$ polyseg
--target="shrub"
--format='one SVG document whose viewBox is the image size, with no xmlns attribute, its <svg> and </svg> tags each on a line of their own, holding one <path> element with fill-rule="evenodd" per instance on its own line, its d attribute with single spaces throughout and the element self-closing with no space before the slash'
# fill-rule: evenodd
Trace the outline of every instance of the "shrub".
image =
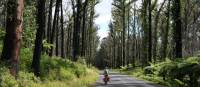
<svg viewBox="0 0 200 87">
<path fill-rule="evenodd" d="M 41 83 L 40 79 L 35 76 L 34 75 L 33 73 L 23 72 L 19 72 L 19 76 L 17 80 L 19 85 L 19 87 L 30 87 L 34 84 Z"/>
<path fill-rule="evenodd" d="M 133 69 L 133 65 L 131 64 L 129 64 L 125 66 L 120 66 L 120 70 L 122 71 L 126 71 L 131 70 Z"/>
<path fill-rule="evenodd" d="M 0 87 L 31 87 L 33 83 L 34 84 L 38 83 L 40 82 L 39 78 L 35 77 L 33 73 L 24 72 L 20 71 L 19 74 L 18 78 L 17 79 L 10 74 L 9 70 L 5 68 L 1 68 L 0 73 Z"/>
<path fill-rule="evenodd" d="M 14 77 L 10 74 L 8 69 L 4 68 L 1 68 L 0 71 L 1 75 L 0 73 L 0 87 L 18 87 L 19 86 L 17 82 Z"/>
<path fill-rule="evenodd" d="M 157 71 L 159 71 L 158 75 L 163 77 L 164 80 L 168 80 L 170 84 L 175 84 L 172 86 L 179 87 L 186 87 L 194 85 L 197 86 L 198 84 L 198 79 L 200 75 L 199 72 L 200 71 L 199 58 L 197 57 L 193 57 L 189 58 L 185 60 L 186 59 L 181 59 L 169 62 L 162 63 L 161 68 Z M 166 78 L 168 79 L 165 79 Z"/>
<path fill-rule="evenodd" d="M 130 71 L 126 71 L 127 67 L 122 67 L 122 70 L 127 73 L 127 74 L 132 75 L 139 78 L 144 79 L 155 82 L 161 84 L 165 85 L 168 87 L 200 87 L 200 57 L 198 54 L 198 56 L 186 58 L 178 59 L 171 61 L 173 60 L 168 59 L 165 61 L 154 64 L 151 64 L 151 66 L 148 66 L 142 69 L 142 67 L 138 67 Z"/>
<path fill-rule="evenodd" d="M 22 48 L 20 54 L 20 71 L 17 80 L 12 76 L 10 74 L 9 69 L 3 68 L 4 64 L 1 63 L 0 66 L 0 87 L 51 87 L 53 86 L 70 87 L 72 86 L 67 86 L 70 84 L 75 84 L 75 86 L 75 87 L 79 86 L 78 87 L 86 86 L 90 85 L 95 82 L 94 79 L 96 79 L 98 75 L 96 69 L 92 67 L 90 69 L 85 65 L 85 60 L 83 59 L 76 63 L 69 60 L 58 57 L 51 57 L 51 58 L 47 55 L 42 55 L 41 60 L 41 76 L 39 77 L 35 77 L 33 73 L 29 73 L 31 72 L 31 66 L 33 54 L 32 53 L 32 49 L 28 48 Z M 89 76 L 93 75 L 92 76 L 92 77 Z M 89 78 L 89 80 L 86 79 Z M 0 47 L 1 49 L 1 44 Z M 79 83 L 77 84 L 74 83 Z M 79 81 L 80 79 L 80 83 Z"/>
<path fill-rule="evenodd" d="M 148 66 L 144 68 L 144 74 L 154 74 L 155 69 L 153 68 L 155 67 L 149 66 Z"/>
<path fill-rule="evenodd" d="M 87 63 L 86 64 L 86 59 L 84 57 L 80 57 L 77 62 L 81 64 L 86 65 Z"/>
<path fill-rule="evenodd" d="M 22 50 L 21 48 L 20 57 L 20 70 L 25 71 L 30 71 L 31 69 L 32 60 L 33 56 L 32 49 L 28 48 L 23 48 Z"/>
<path fill-rule="evenodd" d="M 86 66 L 81 66 L 81 64 L 77 63 L 76 62 L 74 69 L 75 67 L 74 71 L 75 75 L 79 78 L 81 76 L 86 74 Z"/>
</svg>

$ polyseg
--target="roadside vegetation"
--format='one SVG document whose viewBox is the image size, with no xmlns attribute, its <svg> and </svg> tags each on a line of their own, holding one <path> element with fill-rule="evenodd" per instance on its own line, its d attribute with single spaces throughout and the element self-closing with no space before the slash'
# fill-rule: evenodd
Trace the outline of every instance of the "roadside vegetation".
<svg viewBox="0 0 200 87">
<path fill-rule="evenodd" d="M 166 61 L 153 64 L 152 64 L 149 66 L 143 68 L 141 67 L 132 67 L 132 65 L 124 66 L 126 67 L 121 67 L 121 69 L 119 69 L 120 72 L 125 73 L 134 77 L 148 81 L 163 85 L 169 87 L 199 87 L 200 85 L 200 57 L 198 54 L 197 56 L 181 59 L 174 60 L 166 59 Z"/>
<path fill-rule="evenodd" d="M 95 83 L 98 76 L 98 70 L 93 67 L 88 68 L 84 60 L 80 60 L 77 62 L 76 63 L 69 60 L 57 57 L 48 58 L 50 57 L 46 55 L 42 55 L 41 60 L 41 73 L 40 71 L 41 76 L 39 77 L 34 76 L 34 75 L 31 71 L 32 52 L 31 49 L 27 48 L 25 48 L 21 50 L 20 69 L 19 76 L 18 74 L 17 80 L 10 74 L 9 69 L 5 68 L 0 68 L 0 87 L 87 87 L 94 84 Z M 1 66 L 2 67 L 3 67 L 2 63 Z"/>
</svg>

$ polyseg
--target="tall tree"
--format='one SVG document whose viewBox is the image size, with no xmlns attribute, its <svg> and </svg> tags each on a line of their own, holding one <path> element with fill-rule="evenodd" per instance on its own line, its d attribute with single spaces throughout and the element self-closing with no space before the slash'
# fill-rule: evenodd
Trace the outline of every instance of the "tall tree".
<svg viewBox="0 0 200 87">
<path fill-rule="evenodd" d="M 125 43 L 126 39 L 125 41 L 126 37 L 125 39 L 126 35 L 126 17 L 125 19 L 126 13 L 125 0 L 122 0 L 121 8 L 122 12 L 121 10 L 122 14 L 121 13 L 122 26 L 122 52 L 123 66 L 127 65 L 126 64 L 126 57 L 125 59 L 126 55 L 125 53 L 127 52 L 125 52 L 126 44 L 125 45 L 126 41 Z"/>
<path fill-rule="evenodd" d="M 76 14 L 74 24 L 75 28 L 74 26 L 73 37 L 73 44 L 72 48 L 73 52 L 73 61 L 77 61 L 78 59 L 79 54 L 80 42 L 80 27 L 81 21 L 80 21 L 81 7 L 82 0 L 77 0 L 77 2 L 76 6 L 77 6 L 76 10 Z"/>
<path fill-rule="evenodd" d="M 50 37 L 51 36 L 50 40 L 50 44 L 54 44 L 55 34 L 56 29 L 57 31 L 57 22 L 59 14 L 59 4 L 61 0 L 56 0 L 56 4 L 54 16 L 53 25 L 51 33 Z M 53 56 L 53 46 L 51 46 L 49 54 L 49 56 Z"/>
<path fill-rule="evenodd" d="M 182 58 L 182 28 L 181 13 L 181 0 L 173 0 L 173 5 L 172 12 L 173 16 L 172 17 L 174 23 L 173 24 L 173 33 L 174 47 L 173 46 L 174 56 L 172 57 L 177 58 Z"/>
<path fill-rule="evenodd" d="M 82 27 L 82 43 L 81 52 L 81 56 L 85 56 L 85 52 L 86 48 L 85 43 L 85 37 L 86 29 L 85 31 L 86 27 L 86 22 L 87 22 L 86 18 L 87 14 L 87 10 L 88 2 L 90 0 L 85 0 L 83 8 L 83 18 L 82 22 L 83 20 Z"/>
<path fill-rule="evenodd" d="M 147 57 L 148 59 L 148 20 L 147 22 L 148 17 L 147 12 L 148 8 L 147 10 L 148 6 L 148 1 L 147 0 L 143 0 L 142 7 L 142 11 L 141 15 L 142 21 L 142 27 L 143 29 L 142 30 L 143 34 L 142 32 L 143 36 L 142 43 L 143 47 L 142 54 L 142 62 L 143 60 L 142 65 L 144 65 L 142 66 L 147 65 L 148 61 Z"/>
<path fill-rule="evenodd" d="M 22 29 L 23 17 L 24 1 L 25 0 L 8 0 L 7 3 L 7 12 L 6 29 L 6 33 L 4 41 L 4 45 L 2 53 L 1 59 L 10 65 L 10 69 L 11 73 L 13 76 L 17 76 L 19 69 L 19 61 L 20 45 L 22 37 Z"/>
<path fill-rule="evenodd" d="M 166 58 L 167 56 L 167 50 L 168 42 L 168 38 L 170 26 L 170 10 L 171 4 L 171 0 L 168 0 L 167 11 L 168 9 L 167 16 L 167 20 L 166 31 L 165 29 L 163 40 L 161 46 L 162 44 L 161 48 L 162 46 L 161 53 L 161 58 Z"/>
<path fill-rule="evenodd" d="M 48 19 L 47 33 L 47 42 L 50 43 L 51 34 L 52 28 L 52 12 L 53 0 L 50 0 L 49 8 Z"/>
<path fill-rule="evenodd" d="M 155 26 L 153 32 L 153 42 L 154 40 L 152 47 L 153 45 L 153 50 L 152 55 L 154 56 L 152 56 L 154 59 L 154 61 L 157 57 L 157 47 L 158 43 L 157 45 L 158 41 L 158 28 L 160 17 L 161 11 L 163 10 L 165 3 L 167 0 L 164 0 L 156 14 L 155 19 Z"/>
<path fill-rule="evenodd" d="M 149 13 L 148 22 L 149 24 L 148 29 L 149 27 L 148 32 L 148 62 L 151 62 L 152 60 L 152 13 L 151 0 L 149 0 L 148 3 L 149 8 L 148 6 L 149 10 L 148 8 Z"/>
<path fill-rule="evenodd" d="M 127 30 L 126 28 L 127 28 L 126 20 L 127 20 L 126 14 L 127 16 L 127 7 L 129 10 L 131 3 L 132 3 L 136 0 L 130 0 L 132 1 L 128 0 L 130 1 L 124 0 L 114 0 L 113 5 L 114 7 L 115 5 L 115 8 L 121 13 L 118 14 L 120 18 L 121 24 L 121 29 L 122 27 L 121 32 L 121 34 L 122 38 L 121 36 L 122 43 L 121 50 L 122 48 L 121 52 L 122 50 L 122 56 L 121 54 L 122 58 L 122 65 L 125 66 L 127 62 L 126 49 L 127 45 L 126 47 L 126 38 L 127 32 L 126 34 Z"/>
<path fill-rule="evenodd" d="M 45 29 L 45 19 L 46 21 L 45 16 L 45 0 L 38 0 L 37 3 L 37 22 L 38 26 L 36 35 L 35 44 L 34 53 L 33 55 L 32 68 L 35 75 L 38 76 L 40 75 L 40 62 L 42 50 L 43 45 L 42 41 L 43 43 L 43 36 Z"/>
<path fill-rule="evenodd" d="M 65 43 L 65 39 L 64 36 L 65 38 L 64 31 L 64 17 L 63 13 L 64 15 L 63 10 L 63 1 L 61 0 L 60 6 L 61 8 L 61 20 L 60 18 L 61 24 L 61 57 L 64 58 L 65 58 L 65 52 L 64 47 L 65 49 L 64 41 Z"/>
<path fill-rule="evenodd" d="M 59 36 L 60 30 L 59 25 L 60 24 L 59 21 L 60 16 L 59 18 L 60 11 L 58 11 L 58 15 L 55 17 L 57 17 L 56 20 L 56 26 L 55 24 L 56 28 L 56 32 L 54 33 L 56 33 L 55 38 L 56 36 L 55 43 L 55 56 L 59 56 Z M 60 7 L 60 3 L 59 2 L 59 6 L 58 9 Z"/>
</svg>

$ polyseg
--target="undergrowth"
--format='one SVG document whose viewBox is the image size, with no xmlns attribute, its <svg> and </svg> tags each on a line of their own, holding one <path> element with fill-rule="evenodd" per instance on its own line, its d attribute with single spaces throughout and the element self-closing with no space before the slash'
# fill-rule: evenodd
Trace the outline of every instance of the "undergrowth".
<svg viewBox="0 0 200 87">
<path fill-rule="evenodd" d="M 63 59 L 58 57 L 54 57 L 50 58 L 50 57 L 46 55 L 42 55 L 41 62 L 41 76 L 39 77 L 34 76 L 34 75 L 31 71 L 32 54 L 32 50 L 28 48 L 24 48 L 21 50 L 20 61 L 20 71 L 17 79 L 10 75 L 9 70 L 1 65 L 0 72 L 0 87 L 87 87 L 95 83 L 97 78 L 98 74 L 96 69 L 92 67 L 88 68 L 86 65 L 81 62 L 72 62 L 66 59 Z"/>
<path fill-rule="evenodd" d="M 200 56 L 196 55 L 198 56 L 192 57 L 179 59 L 173 60 L 167 59 L 166 61 L 153 64 L 144 68 L 139 67 L 135 67 L 127 66 L 121 68 L 120 71 L 122 71 L 124 73 L 131 75 L 140 79 L 142 79 L 153 82 L 159 84 L 169 87 L 200 87 Z"/>
</svg>

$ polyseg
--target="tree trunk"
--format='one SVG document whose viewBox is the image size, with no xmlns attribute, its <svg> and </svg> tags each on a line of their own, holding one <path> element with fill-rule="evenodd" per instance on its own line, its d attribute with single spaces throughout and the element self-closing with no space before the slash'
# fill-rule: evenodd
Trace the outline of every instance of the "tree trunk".
<svg viewBox="0 0 200 87">
<path fill-rule="evenodd" d="M 81 22 L 80 21 L 81 7 L 81 0 L 78 0 L 77 3 L 77 7 L 76 18 L 75 19 L 77 20 L 73 21 L 76 23 L 74 23 L 76 27 L 73 32 L 73 61 L 77 61 L 78 60 L 80 45 L 80 26 Z"/>
<path fill-rule="evenodd" d="M 57 18 L 59 11 L 59 5 L 60 1 L 59 3 L 60 0 L 56 0 L 56 4 L 54 17 L 52 30 L 51 33 L 50 44 L 54 44 L 55 33 L 57 26 L 56 28 L 56 23 L 58 19 Z M 49 56 L 53 56 L 53 47 L 50 48 Z"/>
<path fill-rule="evenodd" d="M 123 29 L 122 34 L 122 54 L 123 66 L 127 65 L 126 64 L 126 55 L 124 54 L 126 54 L 125 50 L 126 46 L 125 44 L 126 42 L 125 41 L 126 37 L 125 39 L 126 33 L 126 28 L 125 24 L 126 26 L 125 19 L 126 19 L 125 16 L 126 9 L 125 6 L 125 1 L 123 1 L 123 6 L 124 4 L 122 11 L 123 11 L 122 14 L 122 22 L 123 26 L 122 24 Z"/>
<path fill-rule="evenodd" d="M 67 45 L 66 52 L 67 53 L 66 56 L 69 57 L 70 57 L 71 49 L 71 37 L 72 31 L 71 33 L 72 29 L 72 23 L 69 23 L 67 30 L 68 30 L 67 33 L 67 40 L 66 47 Z"/>
<path fill-rule="evenodd" d="M 58 13 L 56 23 L 56 34 L 55 38 L 56 36 L 56 41 L 55 54 L 57 56 L 59 56 L 59 32 L 60 34 L 59 27 L 59 10 Z M 60 4 L 60 3 L 59 2 L 59 4 Z"/>
<path fill-rule="evenodd" d="M 85 44 L 85 36 L 86 30 L 85 32 L 86 26 L 86 20 L 87 10 L 88 0 L 86 0 L 84 4 L 83 11 L 83 17 L 82 30 L 82 43 L 81 52 L 81 56 L 85 56 L 85 49 L 86 51 L 85 47 L 86 49 Z"/>
<path fill-rule="evenodd" d="M 49 7 L 48 20 L 47 33 L 47 42 L 50 43 L 51 34 L 52 32 L 51 33 L 52 29 L 52 12 L 53 0 L 51 0 L 50 3 Z"/>
<path fill-rule="evenodd" d="M 163 42 L 162 46 L 163 44 L 162 48 L 163 47 L 161 50 L 161 59 L 164 58 L 164 60 L 167 56 L 167 51 L 168 41 L 168 37 L 170 25 L 170 6 L 171 2 L 170 4 L 171 0 L 168 1 L 168 5 L 167 8 L 168 6 L 167 20 L 167 25 L 165 26 L 167 26 L 165 31 L 164 34 L 164 40 L 161 42 Z"/>
<path fill-rule="evenodd" d="M 147 4 L 148 6 L 148 1 L 144 0 L 143 0 L 143 4 L 142 17 L 142 25 L 143 31 L 141 32 L 143 37 L 142 42 L 142 52 L 141 50 L 142 54 L 141 57 L 142 57 L 141 62 L 142 60 L 142 66 L 146 66 L 148 62 L 148 30 L 146 29 L 148 29 L 147 25 L 148 27 L 147 22 L 147 6 L 148 8 Z"/>
<path fill-rule="evenodd" d="M 130 20 L 131 16 L 130 18 L 130 13 L 131 9 L 130 11 L 130 6 L 128 6 L 128 12 L 127 13 L 128 17 L 127 24 L 128 30 L 127 28 L 128 32 L 127 37 L 128 37 L 127 40 L 126 44 L 127 42 L 126 49 L 126 55 L 127 61 L 126 59 L 127 63 L 126 64 L 132 63 L 131 62 L 130 55 L 129 51 L 130 53 L 129 47 L 130 49 L 130 44 L 129 46 L 130 42 Z M 129 1 L 130 3 L 130 0 Z"/>
<path fill-rule="evenodd" d="M 148 49 L 148 62 L 152 62 L 152 29 L 151 31 L 152 27 L 151 24 L 152 26 L 151 22 L 152 24 L 152 16 L 151 9 L 152 11 L 151 6 L 151 0 L 149 0 L 149 8 L 148 6 L 149 10 L 149 21 L 148 19 L 149 25 L 149 30 L 148 35 L 149 39 L 148 37 L 149 42 L 148 40 L 149 43 L 148 46 L 149 44 Z"/>
<path fill-rule="evenodd" d="M 64 29 L 63 25 L 64 25 L 63 12 L 63 4 L 62 0 L 61 1 L 61 5 L 60 3 L 61 9 L 61 57 L 64 58 L 65 58 L 65 49 L 64 51 L 65 45 L 64 44 L 65 40 L 64 37 L 65 37 L 64 33 Z"/>
<path fill-rule="evenodd" d="M 173 26 L 173 35 L 174 43 L 175 43 L 173 48 L 174 52 L 174 56 L 172 57 L 177 58 L 182 58 L 182 28 L 181 13 L 181 0 L 173 0 L 173 11 L 172 9 L 174 23 Z"/>
<path fill-rule="evenodd" d="M 133 43 L 132 43 L 132 66 L 135 66 L 135 60 L 137 56 L 137 52 L 139 52 L 139 49 L 137 50 L 138 45 L 137 45 L 137 38 L 136 38 L 136 4 L 134 3 L 134 12 L 133 12 L 134 19 L 133 19 L 133 30 L 132 31 L 133 32 L 132 35 L 134 36 L 132 38 L 133 38 Z M 136 50 L 137 50 L 137 51 Z"/>
<path fill-rule="evenodd" d="M 35 45 L 33 57 L 32 66 L 33 71 L 36 76 L 39 76 L 40 74 L 40 62 L 42 50 L 43 43 L 42 45 L 44 30 L 45 32 L 45 0 L 38 0 L 37 3 L 37 12 L 38 10 L 37 17 L 37 22 L 38 26 L 36 36 Z"/>
<path fill-rule="evenodd" d="M 162 4 L 161 5 L 161 6 L 158 11 L 155 18 L 155 25 L 154 32 L 153 31 L 154 35 L 153 39 L 154 37 L 153 41 L 154 39 L 153 46 L 153 57 L 155 61 L 157 57 L 157 41 L 158 43 L 157 36 L 158 38 L 157 31 L 160 18 L 160 14 L 163 8 L 165 3 L 167 0 L 164 0 Z"/>
<path fill-rule="evenodd" d="M 7 5 L 7 12 L 6 29 L 6 33 L 4 41 L 4 45 L 2 53 L 1 60 L 5 61 L 9 66 L 10 64 L 10 73 L 14 76 L 16 77 L 18 73 L 19 69 L 19 59 L 20 47 L 22 36 L 22 29 L 23 17 L 24 1 L 25 0 L 8 0 Z"/>
</svg>

